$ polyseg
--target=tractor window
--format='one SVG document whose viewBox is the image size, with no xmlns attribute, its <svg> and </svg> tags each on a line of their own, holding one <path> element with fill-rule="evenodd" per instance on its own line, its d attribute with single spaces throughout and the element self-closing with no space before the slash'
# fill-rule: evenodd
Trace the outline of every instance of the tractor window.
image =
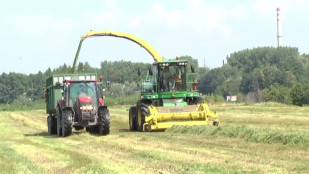
<svg viewBox="0 0 309 174">
<path fill-rule="evenodd" d="M 76 83 L 71 83 L 70 86 L 69 91 L 70 97 L 70 106 L 74 106 L 75 103 L 78 97 L 84 96 L 88 96 L 92 98 L 93 104 L 96 105 L 97 101 L 96 91 L 96 87 L 95 82 L 80 82 Z"/>
</svg>

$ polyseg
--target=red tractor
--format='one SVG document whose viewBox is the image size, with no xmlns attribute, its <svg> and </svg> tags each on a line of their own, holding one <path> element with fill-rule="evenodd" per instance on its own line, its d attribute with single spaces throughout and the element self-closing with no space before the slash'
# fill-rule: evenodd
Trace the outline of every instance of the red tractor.
<svg viewBox="0 0 309 174">
<path fill-rule="evenodd" d="M 50 115 L 48 117 L 48 129 L 49 134 L 56 134 L 56 132 L 58 136 L 67 136 L 71 134 L 73 126 L 76 130 L 80 130 L 86 128 L 86 131 L 93 133 L 97 133 L 101 135 L 105 135 L 109 134 L 110 128 L 110 116 L 109 111 L 104 104 L 102 83 L 98 82 L 95 78 L 90 78 L 96 76 L 81 75 L 60 75 L 65 79 L 68 77 L 63 83 L 59 82 L 55 82 L 59 76 L 55 75 L 50 78 L 54 78 L 52 83 L 51 88 L 47 88 L 47 112 L 49 107 L 53 109 L 53 99 L 58 101 L 57 104 L 54 116 L 50 111 Z M 61 92 L 61 99 L 57 100 L 57 92 L 57 90 L 59 94 L 59 89 Z M 85 80 L 84 76 L 85 77 L 90 77 L 89 79 Z M 49 98 L 51 100 L 49 103 Z"/>
</svg>

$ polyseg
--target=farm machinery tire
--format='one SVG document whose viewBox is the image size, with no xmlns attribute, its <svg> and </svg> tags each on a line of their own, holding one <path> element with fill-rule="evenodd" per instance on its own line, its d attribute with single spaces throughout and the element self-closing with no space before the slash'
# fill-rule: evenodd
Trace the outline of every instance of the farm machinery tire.
<svg viewBox="0 0 309 174">
<path fill-rule="evenodd" d="M 137 129 L 137 123 L 136 118 L 137 120 L 136 111 L 137 110 L 136 106 L 132 106 L 131 108 L 130 106 L 129 115 L 129 126 L 131 131 L 136 131 Z"/>
<path fill-rule="evenodd" d="M 57 133 L 58 136 L 62 136 L 62 132 L 61 119 L 61 109 L 59 105 L 57 111 L 56 125 L 57 129 L 56 127 Z"/>
<path fill-rule="evenodd" d="M 145 117 L 149 115 L 150 115 L 148 107 L 148 104 L 141 102 L 140 101 L 137 105 L 137 130 L 139 131 L 143 131 L 143 126 L 145 122 Z"/>
<path fill-rule="evenodd" d="M 64 110 L 62 114 L 61 120 L 62 122 L 62 136 L 64 137 L 68 136 L 72 134 L 72 121 L 73 115 L 71 111 L 69 110 Z"/>
<path fill-rule="evenodd" d="M 100 108 L 98 114 L 99 112 L 98 117 L 98 133 L 101 135 L 106 135 L 110 133 L 110 114 L 108 109 L 106 108 Z"/>
<path fill-rule="evenodd" d="M 49 115 L 47 118 L 48 133 L 48 135 L 52 135 L 57 134 L 57 125 L 56 118 L 53 116 Z"/>
</svg>

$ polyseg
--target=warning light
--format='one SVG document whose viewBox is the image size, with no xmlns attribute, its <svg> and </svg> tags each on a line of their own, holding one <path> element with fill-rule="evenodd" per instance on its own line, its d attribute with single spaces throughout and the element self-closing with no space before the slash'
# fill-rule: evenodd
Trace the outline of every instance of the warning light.
<svg viewBox="0 0 309 174">
<path fill-rule="evenodd" d="M 197 88 L 196 84 L 193 84 L 193 90 L 197 90 Z"/>
</svg>

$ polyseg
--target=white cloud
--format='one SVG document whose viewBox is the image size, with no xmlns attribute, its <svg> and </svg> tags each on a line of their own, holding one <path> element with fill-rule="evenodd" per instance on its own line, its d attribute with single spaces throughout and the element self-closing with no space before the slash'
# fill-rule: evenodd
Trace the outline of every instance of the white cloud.
<svg viewBox="0 0 309 174">
<path fill-rule="evenodd" d="M 174 10 L 170 12 L 167 17 L 167 23 L 170 28 L 176 28 L 181 25 L 182 25 L 184 21 L 182 20 L 185 19 L 184 11 L 178 10 Z"/>
<path fill-rule="evenodd" d="M 231 17 L 235 18 L 233 19 L 237 19 L 241 20 L 246 19 L 248 18 L 250 14 L 247 9 L 248 8 L 246 8 L 243 6 L 236 6 L 235 8 L 231 9 L 230 13 Z"/>
<path fill-rule="evenodd" d="M 228 30 L 229 31 L 228 27 L 225 23 L 227 14 L 225 9 L 215 7 L 207 5 L 204 1 L 198 0 L 191 1 L 187 1 L 187 6 L 182 9 L 172 9 L 166 10 L 162 4 L 157 3 L 153 5 L 152 10 L 153 14 L 156 18 L 160 19 L 160 25 L 166 26 L 170 29 L 175 29 L 181 27 L 186 27 L 200 34 L 208 35 L 216 31 L 223 31 L 222 26 L 224 26 L 224 31 L 226 34 Z"/>
<path fill-rule="evenodd" d="M 55 22 L 55 18 L 51 15 L 18 15 L 16 16 L 12 16 L 11 21 L 13 24 L 14 25 L 10 27 L 16 27 L 20 35 L 27 36 L 42 36 L 51 31 L 49 30 L 54 26 Z"/>
<path fill-rule="evenodd" d="M 152 8 L 152 14 L 156 17 L 160 18 L 164 18 L 166 15 L 166 11 L 163 6 L 159 3 L 155 3 Z"/>
<path fill-rule="evenodd" d="M 132 16 L 130 20 L 128 22 L 128 27 L 135 29 L 140 28 L 143 24 L 145 21 L 145 17 L 143 16 Z"/>
<path fill-rule="evenodd" d="M 67 17 L 61 17 L 61 18 L 55 21 L 55 28 L 56 30 L 65 31 L 72 31 L 73 23 L 74 23 L 73 20 Z"/>
</svg>

